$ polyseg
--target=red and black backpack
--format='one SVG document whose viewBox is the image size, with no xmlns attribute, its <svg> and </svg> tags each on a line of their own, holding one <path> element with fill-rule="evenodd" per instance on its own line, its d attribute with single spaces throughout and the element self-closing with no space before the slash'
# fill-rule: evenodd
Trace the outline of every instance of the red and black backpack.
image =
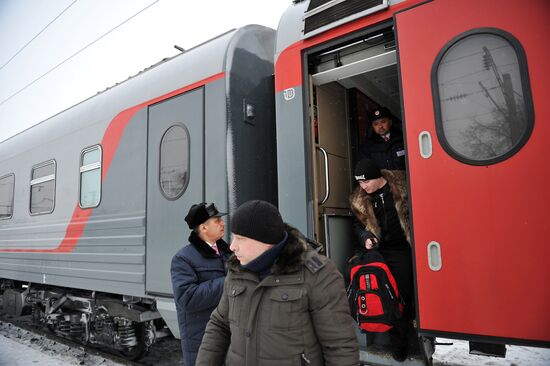
<svg viewBox="0 0 550 366">
<path fill-rule="evenodd" d="M 388 267 L 379 251 L 375 249 L 362 252 L 349 260 L 348 270 L 350 282 L 347 289 L 347 293 L 352 315 L 356 320 L 362 330 L 369 332 L 385 332 L 392 328 L 396 321 L 402 317 L 404 309 L 404 305 L 399 293 L 396 282 Z"/>
</svg>

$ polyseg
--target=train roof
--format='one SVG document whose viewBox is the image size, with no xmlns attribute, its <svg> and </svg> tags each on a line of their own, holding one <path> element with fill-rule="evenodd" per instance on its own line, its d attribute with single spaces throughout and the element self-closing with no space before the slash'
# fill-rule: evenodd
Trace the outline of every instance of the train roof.
<svg viewBox="0 0 550 366">
<path fill-rule="evenodd" d="M 265 34 L 270 33 L 273 38 L 275 31 L 270 28 L 258 25 L 248 25 L 240 28 L 231 30 L 173 57 L 164 59 L 133 76 L 90 97 L 15 135 L 0 143 L 0 162 L 22 152 L 39 146 L 43 143 L 57 139 L 74 131 L 98 123 L 106 123 L 120 112 L 126 109 L 209 77 L 226 71 L 236 49 L 246 49 L 246 42 L 238 42 L 252 33 Z"/>
</svg>

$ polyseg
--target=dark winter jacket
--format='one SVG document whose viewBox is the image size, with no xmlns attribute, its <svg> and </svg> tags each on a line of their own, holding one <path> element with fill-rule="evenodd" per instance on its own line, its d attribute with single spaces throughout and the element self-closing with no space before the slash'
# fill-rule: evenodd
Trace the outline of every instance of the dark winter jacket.
<svg viewBox="0 0 550 366">
<path fill-rule="evenodd" d="M 222 238 L 216 242 L 221 257 L 217 253 L 193 231 L 189 238 L 190 244 L 179 250 L 172 259 L 171 268 L 172 283 L 177 312 L 184 362 L 185 366 L 194 366 L 196 358 L 206 325 L 213 310 L 217 306 L 222 294 L 224 279 L 226 274 L 225 263 L 231 254 L 228 244 Z"/>
<path fill-rule="evenodd" d="M 360 243 L 364 243 L 366 239 L 376 237 L 384 246 L 400 246 L 410 242 L 410 236 L 408 202 L 408 198 L 405 175 L 404 171 L 398 171 L 382 170 L 382 176 L 386 179 L 387 184 L 379 190 L 369 195 L 360 187 L 356 188 L 350 197 L 350 206 L 355 215 L 357 220 L 354 224 L 355 231 Z"/>
<path fill-rule="evenodd" d="M 333 262 L 310 247 L 302 235 L 295 229 L 287 227 L 289 235 L 288 241 L 271 268 L 271 273 L 260 282 L 258 274 L 244 269 L 234 256 L 228 262 L 228 272 L 221 301 L 210 317 L 197 359 L 197 365 L 205 366 L 222 365 L 230 366 L 335 365 L 342 366 L 359 364 L 358 344 L 348 306 L 342 277 Z"/>
<path fill-rule="evenodd" d="M 381 136 L 373 132 L 371 134 L 363 145 L 360 146 L 359 153 L 359 160 L 366 158 L 370 158 L 376 162 L 380 169 L 397 170 L 406 170 L 404 142 L 402 133 L 397 127 L 392 127 L 389 140 L 385 141 Z"/>
</svg>

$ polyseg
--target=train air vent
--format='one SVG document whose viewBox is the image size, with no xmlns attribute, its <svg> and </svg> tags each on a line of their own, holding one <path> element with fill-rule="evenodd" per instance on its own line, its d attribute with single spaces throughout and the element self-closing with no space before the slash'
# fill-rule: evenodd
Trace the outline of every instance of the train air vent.
<svg viewBox="0 0 550 366">
<path fill-rule="evenodd" d="M 348 22 L 383 9 L 388 8 L 388 0 L 311 0 L 303 18 L 303 38 L 307 38 Z"/>
</svg>

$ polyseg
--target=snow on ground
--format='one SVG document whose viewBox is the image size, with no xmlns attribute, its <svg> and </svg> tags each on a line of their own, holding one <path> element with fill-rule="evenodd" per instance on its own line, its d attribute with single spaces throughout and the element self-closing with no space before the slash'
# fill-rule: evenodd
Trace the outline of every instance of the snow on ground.
<svg viewBox="0 0 550 366">
<path fill-rule="evenodd" d="M 42 366 L 73 366 L 74 363 L 65 361 L 60 357 L 50 356 L 44 353 L 40 350 L 35 350 L 24 344 L 19 343 L 15 341 L 0 335 L 0 366 L 26 366 L 34 364 Z"/>
<path fill-rule="evenodd" d="M 433 357 L 434 361 L 434 366 L 511 366 L 550 366 L 550 349 L 519 346 L 507 346 L 506 358 L 493 357 L 474 355 L 469 355 L 469 349 L 468 342 L 441 338 L 437 338 L 437 342 L 444 343 L 454 343 L 450 346 L 437 346 Z"/>
<path fill-rule="evenodd" d="M 125 365 L 104 358 L 100 356 L 90 354 L 85 351 L 83 347 L 70 347 L 66 345 L 9 324 L 0 321 L 0 366 L 75 366 L 79 365 L 86 366 L 110 366 Z"/>
<path fill-rule="evenodd" d="M 31 365 L 44 366 L 116 366 L 125 365 L 85 351 L 83 347 L 71 347 L 4 322 L 0 322 L 0 366 L 27 366 Z M 545 349 L 517 346 L 507 346 L 507 354 L 505 359 L 492 357 L 469 355 L 468 350 L 468 342 L 438 338 L 438 342 L 454 344 L 450 346 L 438 346 L 434 355 L 434 366 L 550 366 L 550 349 Z M 161 361 L 155 365 L 166 364 Z M 174 362 L 169 362 L 174 366 Z"/>
</svg>

